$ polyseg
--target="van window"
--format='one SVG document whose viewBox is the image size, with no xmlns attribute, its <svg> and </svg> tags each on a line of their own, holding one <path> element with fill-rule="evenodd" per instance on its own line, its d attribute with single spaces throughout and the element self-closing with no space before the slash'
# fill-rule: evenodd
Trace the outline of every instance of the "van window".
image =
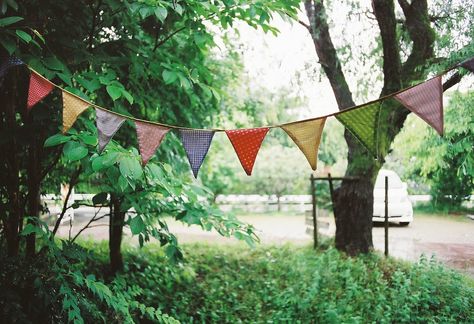
<svg viewBox="0 0 474 324">
<path fill-rule="evenodd" d="M 403 187 L 402 182 L 399 177 L 398 177 L 394 175 L 388 175 L 388 183 L 389 189 L 402 189 Z M 379 175 L 376 180 L 375 187 L 375 188 L 380 189 L 384 189 L 385 187 L 385 176 L 383 175 Z"/>
</svg>

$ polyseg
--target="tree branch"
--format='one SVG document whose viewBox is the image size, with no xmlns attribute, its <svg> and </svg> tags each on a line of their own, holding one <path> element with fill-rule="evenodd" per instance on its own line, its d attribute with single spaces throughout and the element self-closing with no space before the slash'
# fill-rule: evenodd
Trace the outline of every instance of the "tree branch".
<svg viewBox="0 0 474 324">
<path fill-rule="evenodd" d="M 77 238 L 85 229 L 89 228 L 90 224 L 101 219 L 105 218 L 108 215 L 104 215 L 98 218 L 96 218 L 96 217 L 102 208 L 102 205 L 95 213 L 95 214 L 85 226 L 77 233 L 71 241 L 72 242 L 74 242 Z"/>
<path fill-rule="evenodd" d="M 447 81 L 443 83 L 443 92 L 444 92 L 452 87 L 461 81 L 462 77 L 460 73 L 459 72 L 455 72 Z"/>
<path fill-rule="evenodd" d="M 372 5 L 379 27 L 382 40 L 383 52 L 383 62 L 384 84 L 381 94 L 381 96 L 401 90 L 401 64 L 398 41 L 396 33 L 396 19 L 393 0 L 388 1 L 384 0 L 373 0 Z"/>
<path fill-rule="evenodd" d="M 54 238 L 55 235 L 64 216 L 68 208 L 67 206 L 70 196 L 80 174 L 83 167 L 79 167 L 76 171 L 71 177 L 69 184 L 68 192 L 67 192 L 61 213 L 55 224 L 51 237 Z"/>
<path fill-rule="evenodd" d="M 309 0 L 305 0 L 305 7 L 310 25 L 310 31 L 320 63 L 329 80 L 340 110 L 355 105 L 353 100 L 352 95 L 343 72 L 342 67 L 330 35 L 325 8 L 322 0 L 313 1 Z"/>
<path fill-rule="evenodd" d="M 424 78 L 424 70 L 419 68 L 435 55 L 433 48 L 435 39 L 435 35 L 430 25 L 428 10 L 427 0 L 413 0 L 410 5 L 406 0 L 398 0 L 406 18 L 406 24 L 408 32 L 413 43 L 412 50 L 407 60 L 402 67 L 402 86 L 407 86 L 412 80 L 419 80 Z"/>
</svg>

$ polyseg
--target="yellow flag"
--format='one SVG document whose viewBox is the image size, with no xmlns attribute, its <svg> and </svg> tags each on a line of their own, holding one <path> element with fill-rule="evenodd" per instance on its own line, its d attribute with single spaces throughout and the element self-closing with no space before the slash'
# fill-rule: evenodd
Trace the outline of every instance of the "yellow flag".
<svg viewBox="0 0 474 324">
<path fill-rule="evenodd" d="M 66 133 L 72 126 L 76 120 L 79 115 L 91 105 L 89 103 L 65 91 L 62 91 L 63 105 L 63 133 Z"/>
<path fill-rule="evenodd" d="M 306 157 L 313 170 L 316 170 L 317 164 L 317 155 L 326 118 L 321 119 L 313 120 L 294 123 L 281 126 L 282 129 L 290 136 Z"/>
</svg>

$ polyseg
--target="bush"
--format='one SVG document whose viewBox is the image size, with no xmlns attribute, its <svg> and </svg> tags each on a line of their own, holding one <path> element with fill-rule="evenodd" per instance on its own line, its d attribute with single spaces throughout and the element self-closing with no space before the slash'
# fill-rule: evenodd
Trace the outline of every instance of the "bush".
<svg viewBox="0 0 474 324">
<path fill-rule="evenodd" d="M 327 322 L 331 323 L 350 322 L 441 322 L 466 323 L 474 319 L 474 282 L 458 273 L 445 268 L 433 260 L 422 259 L 416 264 L 403 263 L 392 259 L 385 259 L 374 254 L 356 258 L 349 258 L 332 248 L 317 254 L 308 247 L 262 247 L 252 250 L 244 247 L 192 245 L 185 246 L 186 264 L 169 265 L 163 252 L 156 246 L 150 245 L 141 250 L 129 249 L 127 253 L 127 268 L 117 279 L 139 288 L 141 292 L 139 302 L 156 308 L 184 322 Z M 100 264 L 90 263 L 89 269 L 100 269 Z"/>
</svg>

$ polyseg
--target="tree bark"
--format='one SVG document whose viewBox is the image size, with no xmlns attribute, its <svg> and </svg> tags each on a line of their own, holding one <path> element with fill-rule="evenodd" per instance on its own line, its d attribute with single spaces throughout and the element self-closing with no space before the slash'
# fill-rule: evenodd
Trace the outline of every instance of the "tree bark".
<svg viewBox="0 0 474 324">
<path fill-rule="evenodd" d="M 359 180 L 344 180 L 339 188 L 334 191 L 334 210 L 336 217 L 336 248 L 352 255 L 369 252 L 373 247 L 372 237 L 373 189 L 376 177 L 384 160 L 373 160 L 365 149 L 346 129 L 344 135 L 348 147 L 348 165 L 345 175 L 359 178 Z M 405 23 L 412 41 L 412 50 L 406 62 L 402 64 L 400 58 L 399 40 L 397 39 L 395 10 L 393 0 L 373 0 L 373 9 L 379 26 L 383 49 L 383 60 L 384 86 L 381 92 L 381 96 L 399 90 L 413 81 L 422 79 L 426 73 L 421 67 L 433 56 L 434 33 L 429 24 L 428 11 L 426 0 L 413 0 L 410 5 L 406 0 L 399 0 L 399 4 L 402 8 L 406 18 Z M 309 28 L 319 61 L 330 83 L 340 111 L 355 105 L 348 85 L 342 69 L 342 65 L 332 41 L 323 0 L 306 0 L 305 5 L 306 12 L 309 19 Z M 381 128 L 379 132 L 384 134 L 379 148 L 383 159 L 388 153 L 390 145 L 403 126 L 409 111 L 402 109 L 382 109 L 380 119 Z M 386 106 L 397 104 L 389 101 Z"/>
<path fill-rule="evenodd" d="M 2 184 L 2 191 L 5 197 L 1 197 L 3 203 L 6 207 L 1 213 L 5 234 L 8 256 L 16 256 L 19 252 L 19 228 L 22 212 L 20 194 L 20 183 L 19 179 L 20 165 L 17 143 L 16 132 L 17 128 L 16 115 L 16 108 L 18 103 L 19 93 L 19 89 L 17 83 L 19 79 L 19 72 L 16 70 L 10 74 L 9 82 L 4 82 L 5 91 L 2 93 L 3 97 L 1 108 L 2 120 L 2 132 L 10 131 L 12 135 L 11 138 L 7 143 L 2 145 L 2 151 L 7 154 L 2 155 Z"/>
<path fill-rule="evenodd" d="M 123 258 L 121 252 L 121 246 L 123 230 L 124 223 L 125 217 L 125 212 L 121 210 L 121 202 L 119 198 L 115 195 L 111 194 L 110 212 L 109 231 L 109 253 L 111 274 L 114 275 L 119 271 L 123 270 Z"/>
</svg>

